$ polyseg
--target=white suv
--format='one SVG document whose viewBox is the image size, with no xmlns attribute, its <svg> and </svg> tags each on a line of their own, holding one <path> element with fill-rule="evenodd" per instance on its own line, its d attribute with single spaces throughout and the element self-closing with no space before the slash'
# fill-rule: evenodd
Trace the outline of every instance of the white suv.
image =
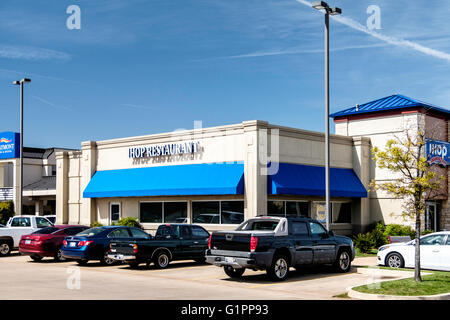
<svg viewBox="0 0 450 320">
<path fill-rule="evenodd" d="M 15 216 L 9 219 L 6 227 L 0 228 L 0 256 L 5 256 L 9 255 L 12 250 L 18 248 L 21 236 L 29 234 L 39 229 L 53 225 L 53 223 L 46 218 L 41 216 L 24 215 L 22 216 Z"/>
</svg>

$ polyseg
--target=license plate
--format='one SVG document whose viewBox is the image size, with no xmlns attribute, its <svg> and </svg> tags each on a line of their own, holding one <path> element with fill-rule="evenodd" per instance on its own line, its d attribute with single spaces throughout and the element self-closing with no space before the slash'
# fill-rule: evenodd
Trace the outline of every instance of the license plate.
<svg viewBox="0 0 450 320">
<path fill-rule="evenodd" d="M 71 247 L 75 247 L 76 246 L 76 242 L 70 242 L 69 245 Z"/>
<path fill-rule="evenodd" d="M 25 244 L 31 244 L 31 240 L 25 240 Z"/>
<path fill-rule="evenodd" d="M 235 262 L 235 258 L 227 257 L 225 257 L 225 262 L 230 263 L 231 263 Z"/>
</svg>

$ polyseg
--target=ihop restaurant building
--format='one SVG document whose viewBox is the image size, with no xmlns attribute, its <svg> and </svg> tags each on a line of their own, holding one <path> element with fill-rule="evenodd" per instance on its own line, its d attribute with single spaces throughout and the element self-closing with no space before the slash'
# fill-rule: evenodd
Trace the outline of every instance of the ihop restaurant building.
<svg viewBox="0 0 450 320">
<path fill-rule="evenodd" d="M 59 223 L 90 224 L 96 221 L 106 225 L 125 217 L 137 217 L 147 231 L 154 231 L 162 223 L 186 222 L 200 224 L 209 230 L 228 229 L 234 228 L 245 219 L 259 215 L 297 216 L 302 215 L 315 217 L 324 222 L 324 134 L 305 130 L 274 125 L 264 121 L 246 121 L 241 123 L 224 126 L 101 141 L 83 142 L 79 151 L 57 152 L 57 218 Z M 369 182 L 369 139 L 340 136 L 332 136 L 330 140 L 332 147 L 331 159 L 333 166 L 331 170 L 332 228 L 341 234 L 348 234 L 368 222 L 368 212 L 361 201 L 367 198 L 366 186 Z"/>
<path fill-rule="evenodd" d="M 57 223 L 90 224 L 97 221 L 106 225 L 127 217 L 136 217 L 152 233 L 162 223 L 188 222 L 202 225 L 209 230 L 233 229 L 243 220 L 260 215 L 295 216 L 309 216 L 325 223 L 324 133 L 280 126 L 263 121 L 254 120 L 230 125 L 100 141 L 89 141 L 81 143 L 81 150 L 56 153 L 57 165 Z M 336 135 L 330 136 L 331 178 L 331 212 L 329 218 L 331 229 L 337 233 L 346 235 L 363 231 L 372 222 L 382 220 L 386 223 L 404 223 L 400 220 L 402 200 L 367 191 L 371 179 L 386 179 L 387 174 L 377 169 L 371 158 L 371 147 L 383 146 L 389 137 L 403 131 L 408 120 L 425 125 L 437 125 L 441 132 L 438 140 L 448 142 L 448 110 L 432 109 L 403 98 L 391 96 L 347 109 L 332 116 L 336 125 Z M 436 211 L 430 215 L 429 224 L 435 226 L 437 220 L 441 229 L 446 222 L 442 218 L 447 207 L 446 196 L 436 201 Z M 439 169 L 447 174 L 446 168 Z"/>
</svg>

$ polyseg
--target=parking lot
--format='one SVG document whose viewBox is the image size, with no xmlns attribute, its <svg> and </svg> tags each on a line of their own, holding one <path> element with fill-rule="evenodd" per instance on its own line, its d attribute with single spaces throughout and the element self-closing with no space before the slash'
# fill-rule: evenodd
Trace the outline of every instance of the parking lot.
<svg viewBox="0 0 450 320">
<path fill-rule="evenodd" d="M 73 261 L 56 263 L 51 259 L 45 259 L 40 262 L 34 262 L 28 257 L 14 254 L 0 259 L 0 299 L 108 299 L 170 299 L 174 300 L 181 299 L 195 300 L 210 299 L 283 299 L 338 299 L 334 296 L 344 293 L 348 287 L 372 282 L 370 275 L 356 273 L 356 267 L 350 273 L 342 274 L 335 273 L 328 267 L 320 267 L 298 271 L 291 268 L 288 280 L 281 282 L 271 282 L 266 277 L 265 272 L 246 271 L 240 280 L 229 279 L 220 268 L 210 265 L 202 265 L 189 261 L 173 262 L 164 270 L 156 269 L 152 264 L 149 268 L 142 264 L 139 269 L 131 269 L 126 265 L 102 266 L 98 263 L 92 262 L 85 266 L 79 266 Z M 353 262 L 353 266 L 375 265 L 376 258 L 358 258 Z"/>
</svg>

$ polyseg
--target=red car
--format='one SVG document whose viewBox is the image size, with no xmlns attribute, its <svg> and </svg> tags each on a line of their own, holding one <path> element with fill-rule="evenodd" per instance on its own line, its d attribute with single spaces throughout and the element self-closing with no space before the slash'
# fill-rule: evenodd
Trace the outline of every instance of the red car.
<svg viewBox="0 0 450 320">
<path fill-rule="evenodd" d="M 22 236 L 19 245 L 19 252 L 24 255 L 28 255 L 35 261 L 40 261 L 44 257 L 52 257 L 57 261 L 62 261 L 66 259 L 61 256 L 61 249 L 65 237 L 74 235 L 90 228 L 86 226 L 74 225 L 53 225 L 55 226 L 46 227 L 27 235 Z"/>
</svg>

